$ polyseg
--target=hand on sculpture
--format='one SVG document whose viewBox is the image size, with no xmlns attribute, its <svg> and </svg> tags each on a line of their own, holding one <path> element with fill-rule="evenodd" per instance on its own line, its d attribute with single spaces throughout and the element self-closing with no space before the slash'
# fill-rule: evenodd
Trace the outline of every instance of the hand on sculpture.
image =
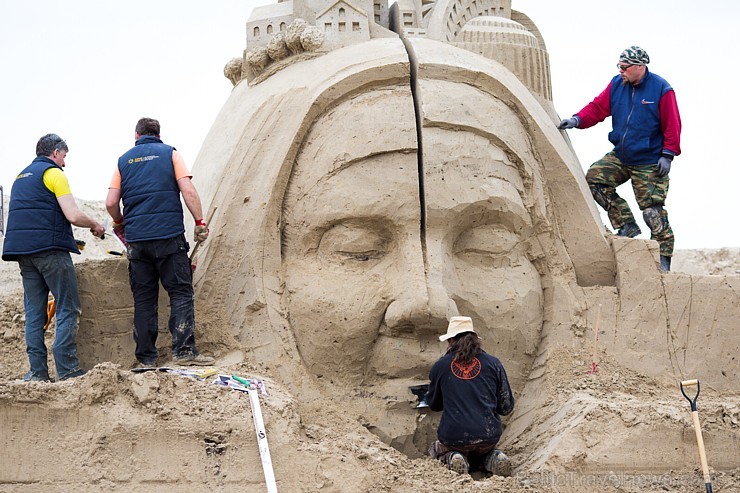
<svg viewBox="0 0 740 493">
<path fill-rule="evenodd" d="M 663 177 L 667 175 L 670 171 L 671 167 L 671 160 L 665 156 L 661 156 L 658 161 L 657 165 L 658 167 L 657 174 L 659 177 Z"/>
<path fill-rule="evenodd" d="M 562 129 L 560 130 L 574 128 L 578 126 L 578 119 L 575 117 L 570 117 L 572 118 L 563 119 L 558 126 L 558 129 Z"/>
<path fill-rule="evenodd" d="M 205 241 L 208 237 L 209 233 L 209 230 L 206 223 L 201 219 L 196 221 L 196 225 L 194 231 L 194 241 L 197 243 Z"/>
</svg>

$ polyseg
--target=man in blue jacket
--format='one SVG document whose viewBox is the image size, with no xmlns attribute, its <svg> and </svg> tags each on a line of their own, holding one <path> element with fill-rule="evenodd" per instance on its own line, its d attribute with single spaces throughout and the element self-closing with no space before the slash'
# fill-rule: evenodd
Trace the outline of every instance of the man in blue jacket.
<svg viewBox="0 0 740 493">
<path fill-rule="evenodd" d="M 470 317 L 451 317 L 446 334 L 439 337 L 440 341 L 448 340 L 448 349 L 445 355 L 434 364 L 430 372 L 430 385 L 425 399 L 432 411 L 443 411 L 438 431 L 438 439 L 429 449 L 430 455 L 446 464 L 448 468 L 462 474 L 467 473 L 472 465 L 494 474 L 505 476 L 511 475 L 511 463 L 504 453 L 495 448 L 502 433 L 501 416 L 510 414 L 513 410 L 515 401 L 504 368 L 499 360 L 482 350 L 480 341 Z"/>
<path fill-rule="evenodd" d="M 16 178 L 11 189 L 8 222 L 2 257 L 6 261 L 15 261 L 19 263 L 24 288 L 25 336 L 30 368 L 24 379 L 28 381 L 49 381 L 47 351 L 44 341 L 44 329 L 47 319 L 47 307 L 49 291 L 53 294 L 56 305 L 56 329 L 53 350 L 57 381 L 83 375 L 77 353 L 76 337 L 81 310 L 76 273 L 69 252 L 80 254 L 70 225 L 89 228 L 94 236 L 99 237 L 104 233 L 104 227 L 79 209 L 73 196 L 63 169 L 66 165 L 65 159 L 69 149 L 65 141 L 56 134 L 47 134 L 37 142 L 36 157 Z"/>
<path fill-rule="evenodd" d="M 669 186 L 669 174 L 673 158 L 680 154 L 681 121 L 674 91 L 666 80 L 648 70 L 649 57 L 644 49 L 632 45 L 621 53 L 617 66 L 619 73 L 593 101 L 572 117 L 561 121 L 558 129 L 588 128 L 612 116 L 612 129 L 608 137 L 614 148 L 600 160 L 592 164 L 586 176 L 592 194 L 596 202 L 607 211 L 611 223 L 620 236 L 635 237 L 641 233 L 627 202 L 617 194 L 616 187 L 631 179 L 636 200 L 651 231 L 651 238 L 660 244 L 661 271 L 669 271 L 674 247 L 674 236 L 664 206 Z"/>
<path fill-rule="evenodd" d="M 170 315 L 168 327 L 172 336 L 172 355 L 175 363 L 187 365 L 210 365 L 215 359 L 200 354 L 195 343 L 194 299 L 191 264 L 187 254 L 189 247 L 184 235 L 183 212 L 180 199 L 181 195 L 195 222 L 195 243 L 206 241 L 209 231 L 203 219 L 201 202 L 183 158 L 174 147 L 164 144 L 160 138 L 160 124 L 156 119 L 142 118 L 137 123 L 135 131 L 135 146 L 119 158 L 106 201 L 106 207 L 114 222 L 114 229 L 121 230 L 128 245 L 129 279 L 134 301 L 134 337 L 136 345 L 135 355 L 141 367 L 151 367 L 157 364 L 158 352 L 156 344 L 158 332 L 158 294 L 160 281 L 170 297 Z M 119 206 L 122 200 L 123 212 Z"/>
</svg>

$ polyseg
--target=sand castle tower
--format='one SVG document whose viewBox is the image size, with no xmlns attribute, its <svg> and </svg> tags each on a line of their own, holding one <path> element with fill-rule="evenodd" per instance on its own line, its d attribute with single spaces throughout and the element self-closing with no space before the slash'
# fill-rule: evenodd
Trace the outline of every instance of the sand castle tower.
<svg viewBox="0 0 740 493">
<path fill-rule="evenodd" d="M 451 44 L 498 61 L 505 65 L 510 70 L 533 92 L 548 100 L 552 99 L 548 56 L 546 51 L 534 34 L 521 24 L 509 18 L 494 16 L 479 16 L 467 22 L 462 28 L 455 39 Z"/>
<path fill-rule="evenodd" d="M 548 57 L 544 41 L 535 24 L 525 15 L 511 9 L 511 0 L 399 0 L 389 7 L 387 0 L 288 0 L 256 8 L 247 22 L 247 43 L 243 58 L 232 61 L 225 71 L 235 85 L 243 78 L 258 82 L 286 65 L 306 58 L 309 53 L 321 53 L 381 37 L 426 38 L 444 42 L 500 62 L 515 74 L 531 92 L 547 101 L 551 100 L 551 82 Z"/>
</svg>

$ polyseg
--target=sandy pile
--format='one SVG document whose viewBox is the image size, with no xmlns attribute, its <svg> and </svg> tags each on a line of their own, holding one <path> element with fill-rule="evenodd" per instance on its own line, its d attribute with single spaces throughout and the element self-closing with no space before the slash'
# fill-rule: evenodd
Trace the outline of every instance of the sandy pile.
<svg viewBox="0 0 740 493">
<path fill-rule="evenodd" d="M 2 420 L 0 491 L 199 491 L 205 488 L 221 491 L 262 491 L 263 479 L 248 399 L 242 393 L 174 374 L 154 372 L 135 374 L 117 364 L 101 363 L 79 379 L 55 384 L 25 383 L 16 380 L 26 366 L 19 321 L 11 322 L 20 311 L 18 295 L 2 298 L 0 322 L 6 329 L 1 348 L 0 409 Z M 480 473 L 460 477 L 427 458 L 411 459 L 381 441 L 345 411 L 348 397 L 338 393 L 302 401 L 272 378 L 270 369 L 251 364 L 219 365 L 219 372 L 264 380 L 268 395 L 260 399 L 279 491 L 377 491 L 412 492 L 433 490 L 444 492 L 502 491 L 585 492 L 702 491 L 698 467 L 673 468 L 658 472 L 623 467 L 608 473 L 590 471 L 580 458 L 582 449 L 617 444 L 625 427 L 676 431 L 683 436 L 687 452 L 696 453 L 688 405 L 675 388 L 665 388 L 648 378 L 618 365 L 605 354 L 595 374 L 588 374 L 591 355 L 560 347 L 551 356 L 552 373 L 541 391 L 556 398 L 536 411 L 541 415 L 541 430 L 527 430 L 516 437 L 505 434 L 505 447 L 518 467 L 513 478 L 486 477 Z M 706 388 L 700 398 L 701 417 L 710 458 L 716 457 L 712 450 L 714 432 L 729 428 L 739 430 L 740 407 L 727 404 L 721 396 Z M 740 491 L 740 470 L 713 474 L 714 491 Z M 535 464 L 546 449 L 555 447 L 568 461 L 543 468 Z M 669 439 L 663 443 L 632 443 L 635 459 L 645 450 L 658 451 L 676 445 Z"/>
</svg>

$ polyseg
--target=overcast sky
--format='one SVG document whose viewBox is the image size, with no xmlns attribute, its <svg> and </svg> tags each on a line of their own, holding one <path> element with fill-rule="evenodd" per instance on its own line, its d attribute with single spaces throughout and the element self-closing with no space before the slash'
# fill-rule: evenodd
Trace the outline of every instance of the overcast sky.
<svg viewBox="0 0 740 493">
<path fill-rule="evenodd" d="M 59 133 L 70 145 L 66 171 L 75 196 L 87 199 L 103 199 L 118 156 L 133 145 L 134 124 L 142 115 L 160 119 L 163 140 L 179 149 L 191 167 L 205 136 L 233 86 L 223 75 L 223 67 L 229 59 L 240 56 L 245 46 L 247 17 L 254 6 L 277 3 L 269 0 L 172 0 L 109 2 L 97 0 L 0 0 L 0 131 L 3 153 L 0 184 L 8 195 L 14 176 L 34 158 L 37 139 L 48 132 Z M 615 74 L 618 55 L 628 45 L 639 44 L 651 55 L 650 69 L 668 80 L 675 89 L 683 122 L 682 153 L 674 162 L 667 205 L 678 248 L 715 248 L 740 245 L 740 229 L 735 214 L 740 205 L 740 160 L 736 155 L 736 122 L 740 108 L 735 87 L 740 76 L 736 52 L 739 42 L 740 4 L 734 0 L 708 0 L 701 3 L 685 0 L 623 0 L 615 5 L 593 0 L 513 0 L 512 7 L 528 15 L 540 28 L 550 54 L 555 107 L 561 116 L 570 116 L 601 92 Z M 591 129 L 567 131 L 584 169 L 609 150 L 609 120 Z M 647 232 L 628 184 L 618 191 L 631 201 L 643 230 Z"/>
</svg>

